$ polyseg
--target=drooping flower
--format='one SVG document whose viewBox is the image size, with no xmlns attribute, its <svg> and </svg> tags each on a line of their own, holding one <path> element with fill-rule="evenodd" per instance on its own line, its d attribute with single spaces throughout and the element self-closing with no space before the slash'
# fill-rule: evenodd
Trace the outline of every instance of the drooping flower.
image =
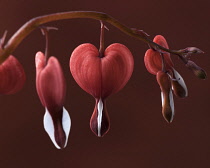
<svg viewBox="0 0 210 168">
<path fill-rule="evenodd" d="M 174 114 L 174 108 L 173 93 L 178 97 L 182 98 L 187 96 L 188 95 L 188 91 L 185 83 L 183 79 L 179 73 L 175 70 L 174 65 L 170 57 L 170 53 L 164 52 L 159 49 L 150 49 L 146 51 L 144 59 L 145 65 L 147 69 L 151 74 L 156 75 L 157 81 L 160 87 L 161 91 L 162 109 L 162 113 L 167 122 L 172 122 Z M 169 48 L 167 43 L 164 37 L 160 35 L 157 35 L 154 39 L 153 41 L 163 47 L 168 49 Z"/>
<path fill-rule="evenodd" d="M 172 91 L 171 82 L 168 75 L 164 72 L 163 71 L 159 71 L 156 76 L 158 84 L 159 84 L 161 91 L 162 110 L 162 111 L 163 116 L 168 123 L 172 122 L 174 115 L 174 103 Z"/>
<path fill-rule="evenodd" d="M 9 95 L 9 94 L 13 94 L 17 92 L 22 89 L 23 86 L 25 82 L 26 78 L 26 76 L 23 68 L 19 61 L 13 56 L 11 54 L 0 66 L 0 94 Z"/>
<path fill-rule="evenodd" d="M 133 71 L 134 64 L 133 57 L 131 53 L 127 47 L 119 43 L 115 43 L 107 47 L 102 57 L 97 48 L 91 44 L 87 43 L 79 46 L 74 50 L 71 56 L 70 61 L 70 70 L 74 79 L 80 87 L 95 98 L 95 106 L 94 111 L 90 120 L 90 127 L 94 134 L 99 137 L 103 136 L 108 132 L 110 125 L 109 117 L 106 109 L 106 105 L 105 101 L 108 96 L 117 92 L 123 88 L 126 84 L 130 78 Z"/>
<path fill-rule="evenodd" d="M 71 120 L 69 115 L 66 109 L 63 107 L 64 105 L 66 90 L 66 84 L 64 76 L 60 65 L 58 61 L 55 57 L 50 57 L 47 61 L 43 53 L 41 52 L 37 52 L 35 59 L 36 69 L 36 86 L 39 97 L 42 104 L 45 108 L 44 123 L 44 127 L 51 139 L 54 144 L 58 149 L 63 148 L 67 145 L 67 142 L 71 125 Z"/>
</svg>

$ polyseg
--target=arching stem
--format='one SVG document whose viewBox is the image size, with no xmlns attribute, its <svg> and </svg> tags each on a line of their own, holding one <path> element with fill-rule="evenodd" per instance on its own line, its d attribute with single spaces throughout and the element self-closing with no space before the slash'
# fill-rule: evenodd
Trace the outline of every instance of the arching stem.
<svg viewBox="0 0 210 168">
<path fill-rule="evenodd" d="M 51 14 L 42 16 L 36 17 L 32 19 L 27 22 L 12 36 L 7 43 L 0 52 L 0 64 L 12 53 L 27 35 L 28 35 L 35 29 L 41 25 L 49 22 L 67 19 L 82 18 L 87 18 L 99 20 L 108 22 L 109 23 L 114 26 L 120 30 L 124 33 L 132 37 L 134 37 L 148 44 L 153 48 L 157 47 L 162 50 L 170 53 L 179 56 L 184 63 L 187 63 L 187 59 L 183 56 L 183 54 L 182 50 L 171 50 L 163 47 L 155 43 L 151 40 L 143 33 L 139 33 L 134 29 L 128 27 L 118 21 L 114 18 L 104 13 L 92 11 L 73 11 L 69 12 L 64 12 Z"/>
</svg>

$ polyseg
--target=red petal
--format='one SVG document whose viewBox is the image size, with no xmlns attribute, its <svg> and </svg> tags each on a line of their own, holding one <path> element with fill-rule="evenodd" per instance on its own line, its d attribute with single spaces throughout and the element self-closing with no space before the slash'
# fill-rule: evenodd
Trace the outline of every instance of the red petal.
<svg viewBox="0 0 210 168">
<path fill-rule="evenodd" d="M 90 94 L 95 97 L 100 97 L 101 91 L 101 58 L 98 57 L 99 55 L 98 49 L 93 45 L 88 43 L 84 44 L 82 44 L 77 47 L 73 52 L 70 59 L 70 70 L 72 74 L 72 75 L 79 86 L 84 90 Z"/>
<path fill-rule="evenodd" d="M 81 88 L 96 98 L 100 98 L 100 97 L 104 98 L 112 94 L 117 92 L 124 87 L 127 82 L 130 78 L 133 71 L 134 64 L 133 57 L 131 53 L 127 47 L 121 44 L 116 43 L 111 45 L 105 50 L 103 58 L 99 58 L 99 53 L 96 47 L 91 44 L 83 44 L 77 47 L 73 52 L 70 59 L 70 70 L 75 80 Z"/>
<path fill-rule="evenodd" d="M 119 91 L 120 90 L 124 87 L 130 78 L 132 74 L 134 66 L 134 62 L 133 57 L 129 49 L 125 46 L 121 44 L 117 43 L 113 44 L 112 44 L 106 48 L 104 55 L 105 55 L 102 59 L 102 97 L 104 98 Z"/>
<path fill-rule="evenodd" d="M 19 91 L 23 86 L 25 82 L 26 78 L 24 70 L 22 66 L 19 62 L 15 57 L 11 55 L 0 65 L 0 94 L 13 94 Z"/>
<path fill-rule="evenodd" d="M 152 74 L 156 75 L 158 71 L 161 71 L 162 69 L 162 59 L 160 53 L 157 51 L 152 50 L 154 49 L 149 49 L 145 54 L 144 60 L 145 64 L 146 67 L 148 71 Z M 157 35 L 154 39 L 153 41 L 158 44 L 164 47 L 165 48 L 169 48 L 167 43 L 164 37 L 160 35 Z M 166 67 L 166 70 L 172 69 L 170 68 L 173 67 L 173 64 L 169 53 L 163 53 Z"/>
<path fill-rule="evenodd" d="M 50 57 L 45 67 L 43 67 L 44 63 L 44 59 L 43 55 L 37 53 L 36 58 L 36 62 L 37 80 L 36 78 L 37 91 L 43 106 L 47 107 L 50 113 L 55 113 L 59 111 L 60 111 L 63 106 L 65 98 L 66 89 L 66 85 L 64 76 L 60 65 L 58 61 L 55 57 Z"/>
</svg>

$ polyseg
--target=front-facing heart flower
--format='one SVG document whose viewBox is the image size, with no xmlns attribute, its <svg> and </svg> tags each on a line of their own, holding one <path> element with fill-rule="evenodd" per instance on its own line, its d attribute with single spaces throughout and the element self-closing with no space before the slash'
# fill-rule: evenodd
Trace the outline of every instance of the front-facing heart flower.
<svg viewBox="0 0 210 168">
<path fill-rule="evenodd" d="M 121 44 L 117 43 L 111 45 L 107 47 L 105 51 L 101 54 L 97 48 L 91 44 L 87 43 L 79 46 L 74 50 L 71 56 L 70 61 L 70 70 L 75 80 L 80 87 L 87 92 L 92 95 L 95 99 L 95 108 L 90 121 L 90 127 L 93 132 L 96 136 L 101 137 L 107 133 L 109 129 L 110 124 L 108 115 L 105 104 L 105 99 L 112 94 L 116 93 L 124 87 L 130 78 L 133 71 L 134 64 L 133 57 L 131 53 L 127 47 Z"/>
<path fill-rule="evenodd" d="M 45 108 L 44 123 L 44 127 L 51 139 L 54 144 L 58 149 L 63 148 L 66 146 L 70 129 L 71 123 L 70 117 L 68 113 L 64 107 L 65 96 L 66 90 L 66 84 L 64 76 L 60 65 L 58 61 L 55 57 L 50 57 L 47 62 L 46 58 L 43 53 L 39 52 L 36 55 L 35 61 L 36 67 L 36 86 L 39 97 L 42 104 Z"/>
</svg>

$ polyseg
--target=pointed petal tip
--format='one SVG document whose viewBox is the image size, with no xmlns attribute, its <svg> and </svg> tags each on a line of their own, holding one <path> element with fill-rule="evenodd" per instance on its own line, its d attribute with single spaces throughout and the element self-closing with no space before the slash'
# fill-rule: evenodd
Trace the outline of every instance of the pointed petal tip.
<svg viewBox="0 0 210 168">
<path fill-rule="evenodd" d="M 53 120 L 49 112 L 46 107 L 46 113 L 45 111 L 44 119 L 43 124 L 44 122 L 44 128 L 47 133 L 49 136 L 51 140 L 57 149 L 63 149 L 67 146 L 68 138 L 71 126 L 71 120 L 69 115 L 66 109 L 63 106 L 63 110 L 62 121 L 61 125 L 56 125 L 60 128 L 57 130 L 55 130 L 55 128 Z"/>
<path fill-rule="evenodd" d="M 106 131 L 107 132 L 102 132 L 102 134 L 98 134 L 98 131 L 95 131 L 95 128 L 90 127 L 92 132 L 93 132 L 95 136 L 99 138 L 103 138 L 107 133 L 109 130 L 108 128 Z"/>
<path fill-rule="evenodd" d="M 166 123 L 170 123 L 168 124 L 172 123 L 174 116 L 174 112 L 170 110 L 168 111 L 163 111 L 163 115 L 164 119 L 168 122 Z"/>
<path fill-rule="evenodd" d="M 164 118 L 168 124 L 171 124 L 173 120 L 173 118 L 166 118 L 164 115 Z"/>
</svg>

